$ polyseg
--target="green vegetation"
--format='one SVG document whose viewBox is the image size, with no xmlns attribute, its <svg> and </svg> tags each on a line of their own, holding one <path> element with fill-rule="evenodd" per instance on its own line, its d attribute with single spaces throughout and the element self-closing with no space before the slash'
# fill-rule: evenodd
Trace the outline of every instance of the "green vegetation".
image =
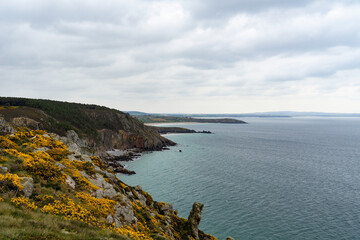
<svg viewBox="0 0 360 240">
<path fill-rule="evenodd" d="M 80 221 L 72 220 L 65 220 L 64 218 L 42 213 L 38 211 L 33 211 L 24 207 L 16 207 L 8 202 L 0 201 L 0 240 L 5 239 L 9 240 L 13 239 L 40 240 L 61 240 L 76 239 L 80 240 L 87 239 L 114 239 L 129 240 L 129 238 L 120 235 L 109 230 L 100 230 L 97 228 Z"/>
<path fill-rule="evenodd" d="M 88 110 L 105 111 L 113 111 L 125 114 L 119 111 L 100 106 L 74 103 L 63 102 L 48 100 L 36 99 L 16 98 L 0 97 L 0 106 L 3 106 L 4 110 L 9 109 L 16 109 L 13 107 L 27 107 L 41 110 L 51 117 L 47 119 L 46 125 L 48 125 L 48 131 L 58 133 L 63 135 L 67 130 L 74 130 L 81 135 L 89 135 L 96 138 L 98 134 L 94 126 L 112 129 L 113 130 L 117 128 L 113 125 L 106 122 L 98 123 L 85 112 Z M 13 108 L 6 108 L 11 107 Z"/>
<path fill-rule="evenodd" d="M 208 123 L 225 123 L 238 124 L 247 123 L 245 121 L 229 118 L 218 118 L 214 119 L 204 118 L 203 119 L 199 118 L 186 117 L 178 116 L 157 115 L 134 115 L 137 119 L 144 123 L 162 123 L 183 122 L 187 122 Z"/>
</svg>

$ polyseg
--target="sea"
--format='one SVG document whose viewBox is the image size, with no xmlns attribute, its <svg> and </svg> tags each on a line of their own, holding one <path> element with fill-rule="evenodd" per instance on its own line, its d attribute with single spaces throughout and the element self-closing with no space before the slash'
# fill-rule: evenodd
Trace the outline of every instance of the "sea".
<svg viewBox="0 0 360 240">
<path fill-rule="evenodd" d="M 229 236 L 238 239 L 325 239 L 360 239 L 360 118 L 304 118 L 241 118 L 249 124 L 176 124 L 175 126 L 185 127 L 199 131 L 208 130 L 214 134 L 173 134 L 165 136 L 178 144 L 165 151 L 146 153 L 134 161 L 125 163 L 129 169 L 134 170 L 137 174 L 132 176 L 118 175 L 121 180 L 130 185 L 139 185 L 153 196 L 154 200 L 172 203 L 179 216 L 187 218 L 194 201 L 204 203 L 200 229 L 222 240 Z"/>
</svg>

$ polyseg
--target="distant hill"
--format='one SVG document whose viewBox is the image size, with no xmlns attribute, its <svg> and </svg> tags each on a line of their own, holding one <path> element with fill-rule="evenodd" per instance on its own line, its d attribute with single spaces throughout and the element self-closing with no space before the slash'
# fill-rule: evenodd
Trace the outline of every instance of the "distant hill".
<svg viewBox="0 0 360 240">
<path fill-rule="evenodd" d="M 144 112 L 134 111 L 124 111 L 127 113 L 131 115 L 131 116 L 146 115 L 151 115 L 149 114 Z"/>
<path fill-rule="evenodd" d="M 42 129 L 64 136 L 71 130 L 75 131 L 79 136 L 87 141 L 89 148 L 93 148 L 100 152 L 113 149 L 122 149 L 139 148 L 145 150 L 151 150 L 160 149 L 165 146 L 174 144 L 173 142 L 161 136 L 156 132 L 128 114 L 120 111 L 102 106 L 38 99 L 18 98 L 0 97 L 0 116 L 8 123 L 13 126 L 24 126 Z"/>
<path fill-rule="evenodd" d="M 189 117 L 196 118 L 216 118 L 249 117 L 304 117 L 360 117 L 360 113 L 337 113 L 315 112 L 306 112 L 284 111 L 278 111 L 276 112 L 263 112 L 247 113 L 243 113 L 235 114 L 237 113 L 227 114 L 185 114 L 179 113 L 175 114 L 167 113 L 160 114 L 156 113 L 145 113 L 137 112 L 140 114 L 134 115 L 141 120 L 141 116 L 154 117 L 158 117 L 160 116 L 165 118 L 168 117 L 191 118 Z"/>
<path fill-rule="evenodd" d="M 207 118 L 197 118 L 180 116 L 162 115 L 135 115 L 134 117 L 144 123 L 165 123 L 182 122 L 186 122 L 207 123 L 217 123 L 238 124 L 243 124 L 247 122 L 243 122 L 245 121 L 229 118 L 213 118 L 215 119 Z"/>
</svg>

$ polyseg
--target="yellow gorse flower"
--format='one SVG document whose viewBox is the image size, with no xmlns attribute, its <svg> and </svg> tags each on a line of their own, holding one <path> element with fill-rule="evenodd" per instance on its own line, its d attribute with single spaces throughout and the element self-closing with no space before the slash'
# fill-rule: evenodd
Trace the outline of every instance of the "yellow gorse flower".
<svg viewBox="0 0 360 240">
<path fill-rule="evenodd" d="M 6 173 L 6 175 L 0 174 L 0 181 L 5 181 L 12 184 L 12 185 L 20 190 L 24 189 L 23 188 L 23 185 L 22 187 L 21 182 L 19 176 L 16 174 Z"/>
<path fill-rule="evenodd" d="M 12 203 L 17 206 L 23 206 L 29 209 L 33 210 L 37 210 L 38 207 L 33 203 L 35 202 L 29 202 L 31 201 L 27 198 L 19 197 L 17 198 L 13 198 L 9 201 Z"/>
</svg>

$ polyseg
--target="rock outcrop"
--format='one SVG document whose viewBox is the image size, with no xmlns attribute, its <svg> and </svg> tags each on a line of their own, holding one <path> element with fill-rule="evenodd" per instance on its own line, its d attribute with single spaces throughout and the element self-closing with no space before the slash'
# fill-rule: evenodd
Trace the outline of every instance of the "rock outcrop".
<svg viewBox="0 0 360 240">
<path fill-rule="evenodd" d="M 33 129 L 38 129 L 42 128 L 41 123 L 32 119 L 25 117 L 17 117 L 12 119 L 12 123 L 14 126 L 21 127 L 27 127 Z"/>
<path fill-rule="evenodd" d="M 21 178 L 21 184 L 23 187 L 22 191 L 23 191 L 25 197 L 30 197 L 32 194 L 34 186 L 34 182 L 32 177 L 25 177 Z"/>
<path fill-rule="evenodd" d="M 189 214 L 188 219 L 189 222 L 192 235 L 195 239 L 199 239 L 199 225 L 201 218 L 201 213 L 204 206 L 203 204 L 196 202 L 195 201 Z"/>
<path fill-rule="evenodd" d="M 12 133 L 14 132 L 14 128 L 7 122 L 6 122 L 4 118 L 0 116 L 0 133 L 7 134 Z"/>
</svg>

